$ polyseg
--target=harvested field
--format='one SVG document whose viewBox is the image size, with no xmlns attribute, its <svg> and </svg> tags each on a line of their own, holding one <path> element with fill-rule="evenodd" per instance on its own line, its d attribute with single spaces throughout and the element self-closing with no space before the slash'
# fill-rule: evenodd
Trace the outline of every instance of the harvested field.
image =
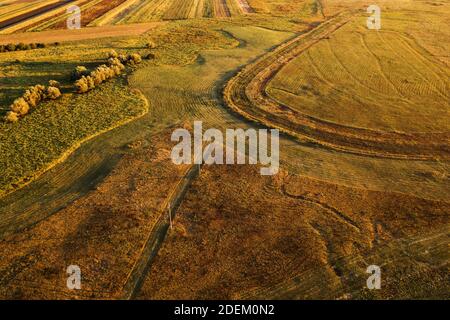
<svg viewBox="0 0 450 320">
<path fill-rule="evenodd" d="M 41 15 L 46 12 L 50 12 L 60 7 L 65 6 L 67 3 L 75 1 L 73 0 L 69 0 L 65 1 L 59 1 L 41 6 L 37 8 L 28 11 L 28 10 L 23 13 L 19 14 L 16 13 L 13 17 L 0 21 L 0 30 L 1 30 L 14 25 L 19 24 L 22 22 Z M 0 19 L 2 18 L 0 15 Z"/>
<path fill-rule="evenodd" d="M 75 0 L 86 14 L 85 27 L 78 31 L 47 30 L 64 26 L 64 7 L 28 20 L 8 30 L 44 30 L 0 36 L 5 43 L 0 54 L 0 118 L 22 101 L 13 102 L 30 86 L 56 80 L 64 96 L 40 104 L 17 121 L 0 121 L 0 299 L 438 299 L 449 300 L 450 171 L 449 82 L 449 31 L 446 25 L 450 8 L 447 3 L 422 0 L 380 1 L 382 8 L 382 30 L 366 30 L 366 0 L 110 0 Z M 204 131 L 211 128 L 225 136 L 228 129 L 255 129 L 278 128 L 286 133 L 279 136 L 279 172 L 273 176 L 260 176 L 261 165 L 175 165 L 171 159 L 173 131 L 183 128 L 192 133 L 194 121 L 202 121 Z M 139 61 L 142 56 L 142 62 L 128 65 L 120 75 L 102 83 L 102 73 L 92 75 L 93 88 L 86 94 L 75 94 L 73 69 L 84 65 L 88 72 L 105 63 L 121 68 L 114 58 Z M 44 1 L 4 0 L 0 5 L 0 18 L 10 7 L 23 14 L 44 5 Z M 67 289 L 67 266 L 76 265 L 81 268 L 81 291 Z M 381 266 L 381 290 L 367 290 L 368 265 Z M 19 42 L 56 43 L 30 47 Z"/>
<path fill-rule="evenodd" d="M 277 75 L 280 70 L 298 56 L 307 51 L 321 41 L 330 37 L 341 29 L 349 22 L 352 15 L 348 13 L 344 13 L 320 25 L 308 33 L 286 43 L 256 62 L 243 69 L 235 78 L 230 81 L 224 91 L 224 99 L 230 107 L 250 119 L 261 122 L 272 127 L 277 127 L 292 135 L 302 139 L 308 139 L 332 148 L 349 152 L 375 156 L 404 158 L 411 159 L 448 159 L 450 155 L 450 147 L 448 143 L 450 134 L 446 132 L 416 133 L 376 130 L 350 126 L 311 116 L 304 112 L 299 104 L 295 109 L 277 99 L 272 99 L 270 95 L 266 93 L 266 89 L 272 79 Z M 446 95 L 442 89 L 437 89 L 438 95 Z M 446 80 L 440 77 L 441 82 Z M 443 86 L 449 86 L 444 82 Z M 353 113 L 349 112 L 351 118 Z"/>
<path fill-rule="evenodd" d="M 117 7 L 113 8 L 106 13 L 94 20 L 89 23 L 89 26 L 99 26 L 109 24 L 115 24 L 115 22 L 119 21 L 122 17 L 126 15 L 128 11 L 132 9 L 133 7 L 140 0 L 126 0 L 121 4 Z"/>
<path fill-rule="evenodd" d="M 176 20 L 189 18 L 189 15 L 192 9 L 197 7 L 196 6 L 196 2 L 198 1 L 192 0 L 173 0 L 171 5 L 170 6 L 165 12 L 163 16 L 164 21 L 165 20 Z"/>
<path fill-rule="evenodd" d="M 104 0 L 97 2 L 91 6 L 86 8 L 82 8 L 81 27 L 88 26 L 91 22 L 100 17 L 108 13 L 112 9 L 110 8 L 115 8 L 123 4 L 127 0 Z M 66 20 L 61 20 L 46 29 L 66 29 Z"/>
<path fill-rule="evenodd" d="M 149 272 L 139 297 L 145 299 L 326 299 L 390 298 L 394 299 L 412 297 L 422 299 L 431 297 L 447 299 L 449 286 L 447 280 L 448 256 L 447 249 L 449 229 L 441 226 L 448 224 L 450 203 L 430 201 L 401 194 L 355 189 L 289 174 L 284 172 L 273 178 L 258 176 L 258 168 L 248 166 L 210 166 L 203 169 L 200 177 L 195 180 L 175 218 L 175 227 L 162 247 Z M 366 267 L 371 264 L 383 265 L 383 289 L 375 292 L 366 289 Z"/>
<path fill-rule="evenodd" d="M 135 264 L 141 259 L 142 251 L 158 220 L 167 228 L 168 224 L 166 207 L 172 191 L 183 176 L 186 168 L 173 165 L 170 160 L 170 147 L 167 143 L 171 139 L 162 139 L 160 144 L 149 143 L 147 139 L 140 139 L 122 150 L 114 159 L 114 170 L 102 168 L 110 172 L 109 176 L 84 198 L 77 200 L 70 205 L 49 215 L 47 210 L 44 216 L 31 218 L 34 222 L 32 227 L 28 229 L 31 220 L 18 222 L 17 228 L 28 230 L 5 237 L 5 229 L 1 228 L 2 240 L 0 247 L 1 256 L 0 267 L 2 274 L 0 281 L 0 295 L 2 299 L 46 299 L 71 298 L 86 299 L 101 298 L 105 299 L 120 298 L 128 294 L 124 289 Z M 78 264 L 83 270 L 83 289 L 75 293 L 66 287 L 63 270 L 70 264 Z M 171 131 L 166 131 L 166 137 L 170 137 Z M 123 196 L 128 199 L 124 205 Z M 17 273 L 17 266 L 22 270 Z M 130 178 L 134 183 L 129 184 Z"/>
<path fill-rule="evenodd" d="M 0 38 L 0 44 L 24 42 L 52 42 L 77 41 L 81 40 L 114 37 L 133 36 L 137 36 L 157 27 L 161 26 L 164 22 L 152 22 L 148 23 L 144 23 L 129 25 L 107 26 L 93 27 L 85 28 L 78 30 L 53 30 L 37 32 L 32 32 L 32 37 L 27 33 L 21 33 L 5 35 Z"/>
<path fill-rule="evenodd" d="M 230 17 L 231 15 L 229 8 L 228 8 L 226 0 L 213 0 L 214 12 L 215 17 Z"/>
</svg>

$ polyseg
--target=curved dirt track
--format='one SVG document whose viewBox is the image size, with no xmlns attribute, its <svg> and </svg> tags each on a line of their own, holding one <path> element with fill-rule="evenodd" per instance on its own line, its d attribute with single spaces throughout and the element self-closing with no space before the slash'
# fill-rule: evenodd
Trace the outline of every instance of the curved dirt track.
<svg viewBox="0 0 450 320">
<path fill-rule="evenodd" d="M 338 150 L 357 154 L 388 158 L 415 160 L 450 159 L 450 133 L 420 133 L 386 132 L 347 126 L 315 118 L 293 109 L 271 98 L 266 92 L 266 88 L 273 77 L 286 65 L 292 60 L 322 39 L 327 37 L 350 21 L 354 15 L 350 13 L 344 13 L 330 19 L 311 30 L 285 43 L 255 62 L 245 67 L 233 78 L 229 81 L 223 92 L 224 100 L 229 107 L 238 113 L 249 119 L 280 130 L 300 139 L 305 139 Z"/>
</svg>

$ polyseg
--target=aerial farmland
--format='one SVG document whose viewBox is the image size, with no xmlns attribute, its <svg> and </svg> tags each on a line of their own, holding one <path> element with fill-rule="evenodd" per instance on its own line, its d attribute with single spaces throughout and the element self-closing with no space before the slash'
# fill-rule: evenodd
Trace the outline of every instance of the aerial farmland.
<svg viewBox="0 0 450 320">
<path fill-rule="evenodd" d="M 106 299 L 161 300 L 308 300 L 449 299 L 450 164 L 450 1 L 266 0 L 2 0 L 0 10 L 0 300 Z"/>
</svg>

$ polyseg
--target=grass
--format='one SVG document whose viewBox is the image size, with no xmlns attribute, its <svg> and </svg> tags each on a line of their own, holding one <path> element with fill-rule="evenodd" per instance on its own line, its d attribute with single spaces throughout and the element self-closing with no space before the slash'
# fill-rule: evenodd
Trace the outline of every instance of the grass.
<svg viewBox="0 0 450 320">
<path fill-rule="evenodd" d="M 400 31 L 396 22 L 392 20 L 385 24 L 380 32 L 374 32 L 364 27 L 365 18 L 359 18 L 339 30 L 331 36 L 317 44 L 295 59 L 278 73 L 268 86 L 267 91 L 272 97 L 295 109 L 314 117 L 345 125 L 385 131 L 420 132 L 447 132 L 450 128 L 447 118 L 449 105 L 450 80 L 450 69 L 444 65 L 418 44 L 414 38 Z M 418 28 L 411 22 L 409 28 Z M 385 18 L 389 19 L 390 15 L 386 13 Z"/>
<path fill-rule="evenodd" d="M 221 93 L 223 86 L 238 70 L 294 36 L 293 31 L 303 32 L 322 17 L 312 1 L 276 1 L 248 0 L 259 13 L 223 19 L 194 19 L 172 22 L 143 36 L 68 43 L 59 47 L 0 55 L 2 107 L 26 86 L 54 78 L 62 81 L 66 99 L 43 105 L 17 125 L 24 125 L 22 132 L 3 126 L 0 132 L 9 142 L 1 167 L 11 177 L 37 174 L 35 163 L 43 167 L 61 152 L 70 148 L 70 140 L 100 129 L 137 115 L 140 99 L 130 88 L 138 88 L 150 102 L 150 111 L 135 121 L 95 137 L 82 145 L 69 157 L 25 187 L 0 198 L 1 275 L 2 289 L 0 295 L 6 297 L 72 298 L 60 280 L 67 260 L 78 261 L 82 267 L 86 291 L 78 292 L 80 298 L 115 298 L 135 262 L 144 241 L 152 232 L 156 214 L 170 187 L 181 176 L 170 160 L 170 133 L 177 128 L 202 119 L 205 128 L 260 128 L 226 108 Z M 261 178 L 256 167 L 206 167 L 191 189 L 178 214 L 175 223 L 148 275 L 141 298 L 269 298 L 355 298 L 442 297 L 448 290 L 445 271 L 448 254 L 448 161 L 412 161 L 355 155 L 292 139 L 282 134 L 280 142 L 282 176 Z M 118 79 L 84 96 L 71 95 L 67 73 L 77 64 L 98 65 L 111 48 L 121 52 L 154 52 L 157 58 L 141 65 L 128 79 Z M 414 35 L 412 46 L 425 49 L 445 65 L 446 31 L 434 24 L 401 31 L 406 36 Z M 352 57 L 367 54 L 355 43 L 355 52 L 346 52 L 354 38 L 332 39 L 328 41 L 342 40 L 342 48 L 332 47 L 339 60 L 333 60 L 333 52 L 325 51 L 331 72 L 343 61 L 354 78 L 336 77 L 332 79 L 346 88 L 360 88 Z M 376 293 L 364 291 L 366 263 L 380 264 L 385 263 L 386 290 Z M 386 26 L 392 23 L 406 27 L 415 14 L 406 10 L 386 15 Z M 286 86 L 299 80 L 304 74 L 292 67 Z M 330 14 L 330 3 L 342 8 L 347 2 L 326 0 L 325 14 Z M 155 19 L 154 8 L 147 8 L 138 19 Z M 150 39 L 157 44 L 157 49 L 143 49 Z M 441 17 L 425 9 L 424 17 Z M 197 253 L 206 258 L 199 262 L 193 259 Z M 371 92 L 365 90 L 363 98 L 370 99 Z M 38 289 L 28 287 L 31 278 Z M 386 84 L 374 89 L 390 90 Z"/>
<path fill-rule="evenodd" d="M 100 88 L 83 95 L 67 94 L 57 101 L 43 103 L 31 113 L 17 123 L 9 124 L 4 123 L 0 124 L 0 132 L 4 138 L 0 143 L 0 167 L 4 168 L 0 180 L 0 189 L 3 194 L 21 186 L 33 179 L 53 165 L 59 162 L 67 153 L 72 151 L 83 141 L 94 135 L 112 128 L 120 124 L 138 117 L 147 111 L 147 107 L 141 96 L 128 90 L 124 78 L 104 84 Z"/>
<path fill-rule="evenodd" d="M 146 113 L 147 107 L 141 96 L 129 89 L 125 78 L 121 78 L 105 84 L 87 94 L 79 95 L 74 93 L 74 88 L 69 74 L 78 65 L 84 65 L 91 69 L 104 62 L 109 51 L 113 47 L 120 52 L 138 52 L 135 46 L 137 39 L 118 39 L 95 40 L 95 46 L 88 42 L 67 44 L 56 47 L 0 55 L 0 63 L 3 67 L 0 76 L 0 114 L 5 115 L 10 103 L 24 92 L 25 88 L 37 84 L 45 84 L 51 79 L 61 82 L 64 95 L 61 99 L 43 103 L 16 124 L 0 123 L 0 133 L 3 138 L 0 143 L 0 163 L 3 173 L 0 179 L 0 194 L 4 194 L 28 183 L 62 159 L 88 138 Z"/>
</svg>

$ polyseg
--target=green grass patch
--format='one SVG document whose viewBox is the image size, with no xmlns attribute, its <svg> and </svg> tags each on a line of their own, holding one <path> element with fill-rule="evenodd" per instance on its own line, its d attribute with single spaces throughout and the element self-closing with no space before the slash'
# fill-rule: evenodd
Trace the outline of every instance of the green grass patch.
<svg viewBox="0 0 450 320">
<path fill-rule="evenodd" d="M 53 165 L 57 163 L 77 147 L 83 141 L 95 135 L 133 119 L 147 112 L 147 104 L 140 94 L 129 89 L 124 78 L 117 78 L 86 94 L 67 94 L 57 101 L 44 102 L 16 124 L 0 123 L 0 167 L 2 171 L 0 178 L 0 196 L 29 182 Z"/>
</svg>

